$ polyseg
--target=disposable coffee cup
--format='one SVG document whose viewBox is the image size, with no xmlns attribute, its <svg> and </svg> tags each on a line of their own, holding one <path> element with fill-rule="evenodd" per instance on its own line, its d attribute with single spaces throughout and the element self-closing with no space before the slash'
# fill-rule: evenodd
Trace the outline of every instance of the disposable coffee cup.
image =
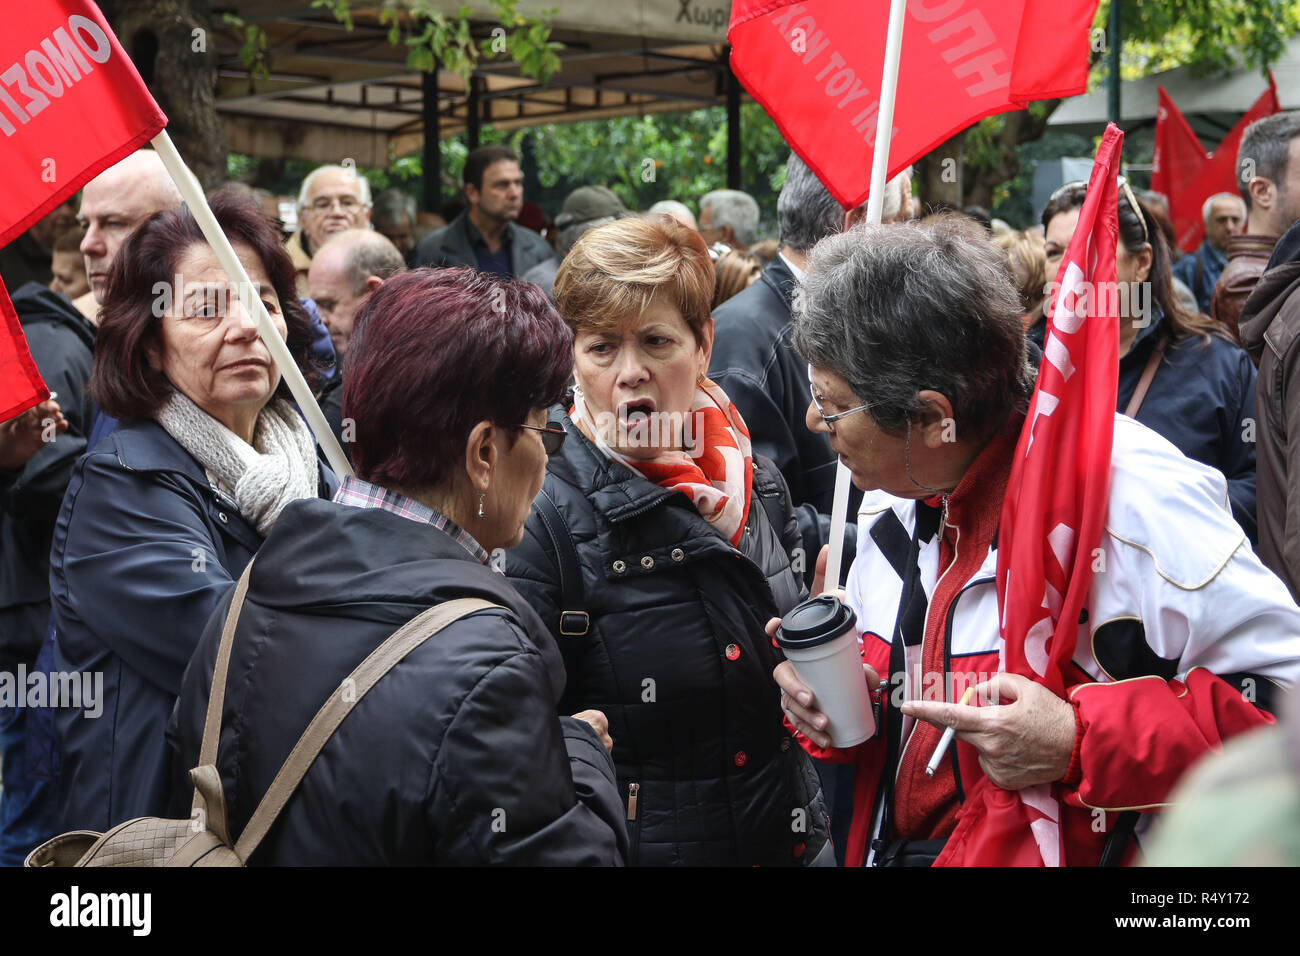
<svg viewBox="0 0 1300 956">
<path fill-rule="evenodd" d="M 776 639 L 800 680 L 812 690 L 815 698 L 814 707 L 828 717 L 827 731 L 834 747 L 841 748 L 854 746 L 870 738 L 875 732 L 875 723 L 859 650 L 853 611 L 831 594 L 806 600 L 786 614 L 776 632 Z"/>
</svg>

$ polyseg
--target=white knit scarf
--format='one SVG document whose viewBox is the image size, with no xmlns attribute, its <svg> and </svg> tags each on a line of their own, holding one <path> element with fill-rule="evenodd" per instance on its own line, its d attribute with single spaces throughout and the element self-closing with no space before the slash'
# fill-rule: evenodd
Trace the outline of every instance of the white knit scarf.
<svg viewBox="0 0 1300 956">
<path fill-rule="evenodd" d="M 252 447 L 176 389 L 155 415 L 161 427 L 226 487 L 232 489 L 237 510 L 265 537 L 283 508 L 293 500 L 318 496 L 318 469 L 313 436 L 297 411 L 286 400 L 275 398 L 258 413 Z"/>
</svg>

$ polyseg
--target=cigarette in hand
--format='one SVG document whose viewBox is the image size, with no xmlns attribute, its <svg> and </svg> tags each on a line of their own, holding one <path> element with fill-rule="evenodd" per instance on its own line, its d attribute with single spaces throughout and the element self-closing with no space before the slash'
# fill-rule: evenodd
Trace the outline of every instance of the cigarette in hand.
<svg viewBox="0 0 1300 956">
<path fill-rule="evenodd" d="M 947 727 L 944 732 L 925 770 L 927 776 L 933 777 L 936 772 L 955 736 L 955 731 L 954 727 Z M 968 686 L 960 701 L 960 705 L 967 705 L 973 693 L 974 687 Z"/>
</svg>

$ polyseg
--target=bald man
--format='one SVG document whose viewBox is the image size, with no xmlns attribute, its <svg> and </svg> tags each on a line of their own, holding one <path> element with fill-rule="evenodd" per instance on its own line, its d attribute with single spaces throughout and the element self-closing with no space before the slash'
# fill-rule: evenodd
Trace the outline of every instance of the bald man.
<svg viewBox="0 0 1300 956">
<path fill-rule="evenodd" d="M 405 267 L 405 259 L 395 245 L 380 233 L 367 229 L 348 229 L 331 234 L 313 256 L 308 273 L 309 291 L 329 332 L 341 369 L 354 329 L 355 317 L 367 295 L 388 278 Z M 341 372 L 336 372 L 322 388 L 318 400 L 324 414 L 345 452 L 349 452 L 350 433 L 343 426 L 341 403 Z"/>
<path fill-rule="evenodd" d="M 180 208 L 183 200 L 156 152 L 141 149 L 103 172 L 84 187 L 77 221 L 87 231 L 80 246 L 91 291 L 73 302 L 85 316 L 97 325 L 99 307 L 103 301 L 109 269 L 120 248 L 138 225 L 155 213 Z"/>
</svg>

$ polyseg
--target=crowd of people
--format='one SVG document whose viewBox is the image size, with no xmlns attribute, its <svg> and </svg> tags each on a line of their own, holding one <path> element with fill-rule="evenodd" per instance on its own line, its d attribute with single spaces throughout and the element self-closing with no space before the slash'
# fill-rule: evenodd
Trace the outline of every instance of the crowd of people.
<svg viewBox="0 0 1300 956">
<path fill-rule="evenodd" d="M 1300 403 L 1289 372 L 1300 360 L 1300 113 L 1258 120 L 1241 141 L 1242 190 L 1204 202 L 1205 242 L 1181 258 L 1160 199 L 1119 183 L 1117 261 L 1119 366 L 1109 505 L 1065 697 L 1004 669 L 995 577 L 1001 506 L 1045 341 L 1052 280 L 1076 230 L 1088 184 L 1065 183 L 1025 231 L 980 213 L 924 208 L 906 171 L 887 183 L 880 225 L 842 206 L 794 153 L 776 205 L 777 238 L 763 237 L 758 202 L 733 189 L 632 210 L 600 183 L 574 188 L 544 234 L 527 227 L 520 157 L 502 145 L 468 154 L 460 213 L 434 224 L 396 189 L 375 196 L 354 167 L 323 165 L 303 178 L 289 234 L 245 187 L 222 187 L 208 201 L 355 472 L 330 470 L 255 323 L 154 152 L 129 155 L 0 255 L 3 275 L 51 398 L 0 427 L 0 669 L 80 688 L 80 702 L 0 700 L 0 863 L 13 864 L 63 830 L 105 831 L 134 817 L 188 817 L 203 763 L 216 767 L 223 828 L 254 864 L 930 865 L 942 858 L 980 781 L 1011 791 L 1051 785 L 1067 864 L 1182 860 L 1177 785 L 1198 762 L 1251 731 L 1252 759 L 1291 747 L 1298 723 L 1275 720 L 1300 674 L 1300 493 L 1289 481 Z M 853 474 L 842 564 L 878 731 L 854 747 L 834 747 L 826 713 L 773 637 L 782 617 L 823 590 L 838 466 Z M 271 825 L 258 808 L 321 705 L 342 692 L 349 708 Z M 432 607 L 447 613 L 356 689 L 378 648 Z M 952 677 L 993 688 L 994 708 L 958 702 Z M 925 767 L 949 727 L 957 739 L 938 766 Z"/>
</svg>

